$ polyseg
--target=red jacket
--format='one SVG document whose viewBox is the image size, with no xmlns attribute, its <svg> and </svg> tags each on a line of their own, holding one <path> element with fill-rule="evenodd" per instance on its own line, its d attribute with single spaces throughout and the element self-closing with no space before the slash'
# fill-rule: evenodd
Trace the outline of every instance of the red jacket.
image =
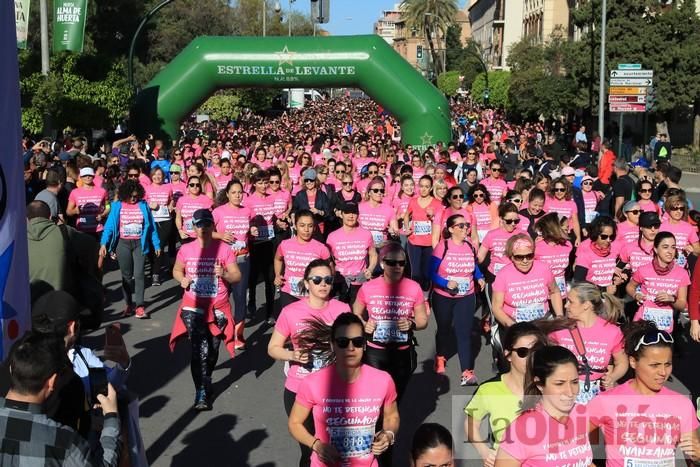
<svg viewBox="0 0 700 467">
<path fill-rule="evenodd" d="M 616 157 L 612 150 L 609 149 L 604 152 L 599 161 L 598 168 L 598 177 L 601 182 L 606 185 L 609 185 L 614 169 L 614 165 Z"/>
</svg>

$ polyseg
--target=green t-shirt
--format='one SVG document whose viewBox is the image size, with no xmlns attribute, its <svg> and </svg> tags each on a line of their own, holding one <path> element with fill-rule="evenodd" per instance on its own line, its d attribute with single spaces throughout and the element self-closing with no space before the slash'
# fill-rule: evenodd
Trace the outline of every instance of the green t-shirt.
<svg viewBox="0 0 700 467">
<path fill-rule="evenodd" d="M 477 420 L 482 420 L 488 416 L 491 435 L 494 441 L 493 449 L 498 451 L 498 446 L 502 440 L 505 430 L 510 424 L 520 413 L 520 409 L 521 397 L 512 393 L 503 381 L 501 376 L 499 379 L 489 382 L 484 383 L 478 387 L 476 392 L 464 409 L 466 414 Z"/>
</svg>

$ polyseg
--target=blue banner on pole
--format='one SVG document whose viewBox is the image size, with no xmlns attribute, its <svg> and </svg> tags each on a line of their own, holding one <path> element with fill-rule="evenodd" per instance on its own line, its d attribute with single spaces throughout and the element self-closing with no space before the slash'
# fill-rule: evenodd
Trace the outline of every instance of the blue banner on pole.
<svg viewBox="0 0 700 467">
<path fill-rule="evenodd" d="M 4 63 L 0 70 L 0 140 L 3 144 L 0 154 L 0 331 L 0 359 L 4 359 L 10 347 L 30 326 L 30 305 L 29 284 L 23 161 L 21 154 L 21 116 L 18 60 L 17 53 L 16 29 L 13 23 L 15 9 L 14 0 L 0 0 L 0 63 Z"/>
</svg>

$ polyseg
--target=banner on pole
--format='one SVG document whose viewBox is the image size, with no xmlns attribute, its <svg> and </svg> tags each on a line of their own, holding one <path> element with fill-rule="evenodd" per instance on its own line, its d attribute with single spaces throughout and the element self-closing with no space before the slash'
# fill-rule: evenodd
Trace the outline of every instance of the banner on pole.
<svg viewBox="0 0 700 467">
<path fill-rule="evenodd" d="M 19 78 L 17 50 L 15 45 L 17 41 L 16 32 L 12 25 L 13 0 L 0 0 L 0 63 L 4 64 L 0 69 L 0 139 L 4 142 L 0 157 L 0 359 L 4 359 L 11 346 L 31 326 L 26 221 L 22 158 L 17 156 L 21 153 L 21 120 Z"/>
<path fill-rule="evenodd" d="M 83 48 L 87 11 L 87 0 L 54 0 L 54 14 L 53 47 L 54 51 L 65 51 L 82 52 Z"/>
<path fill-rule="evenodd" d="M 22 49 L 26 49 L 27 45 L 29 12 L 30 8 L 30 0 L 14 0 L 15 17 L 16 25 L 17 48 Z"/>
</svg>

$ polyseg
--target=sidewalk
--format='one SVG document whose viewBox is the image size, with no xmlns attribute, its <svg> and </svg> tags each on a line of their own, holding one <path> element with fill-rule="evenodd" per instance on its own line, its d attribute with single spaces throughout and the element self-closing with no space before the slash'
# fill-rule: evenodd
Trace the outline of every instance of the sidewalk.
<svg viewBox="0 0 700 467">
<path fill-rule="evenodd" d="M 687 193 L 700 193 L 700 173 L 696 173 L 684 171 L 681 180 L 680 184 Z"/>
</svg>

